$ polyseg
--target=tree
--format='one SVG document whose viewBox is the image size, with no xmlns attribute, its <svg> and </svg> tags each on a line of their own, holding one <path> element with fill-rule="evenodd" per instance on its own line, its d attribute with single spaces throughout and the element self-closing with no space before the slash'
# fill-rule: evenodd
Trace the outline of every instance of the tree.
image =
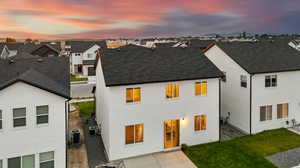
<svg viewBox="0 0 300 168">
<path fill-rule="evenodd" d="M 25 39 L 25 42 L 30 43 L 34 41 L 30 38 L 26 38 L 28 39 Z"/>
<path fill-rule="evenodd" d="M 8 36 L 5 40 L 5 42 L 9 43 L 10 42 L 16 42 L 16 39 L 9 37 Z"/>
</svg>

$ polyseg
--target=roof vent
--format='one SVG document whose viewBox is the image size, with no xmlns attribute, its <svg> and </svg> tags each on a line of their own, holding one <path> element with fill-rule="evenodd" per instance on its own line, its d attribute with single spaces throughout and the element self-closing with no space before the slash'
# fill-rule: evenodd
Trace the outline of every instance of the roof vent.
<svg viewBox="0 0 300 168">
<path fill-rule="evenodd" d="M 36 60 L 39 62 L 43 62 L 43 60 L 44 59 L 40 58 Z"/>
<path fill-rule="evenodd" d="M 116 50 L 120 52 L 122 50 L 120 48 L 116 48 L 118 49 Z"/>
<path fill-rule="evenodd" d="M 10 59 L 9 62 L 9 64 L 12 64 L 16 62 L 12 59 Z"/>
</svg>

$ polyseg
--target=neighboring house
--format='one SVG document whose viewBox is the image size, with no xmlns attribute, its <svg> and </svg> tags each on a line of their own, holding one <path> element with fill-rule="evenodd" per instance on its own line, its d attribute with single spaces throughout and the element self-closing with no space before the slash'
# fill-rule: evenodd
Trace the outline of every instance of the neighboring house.
<svg viewBox="0 0 300 168">
<path fill-rule="evenodd" d="M 106 48 L 106 42 L 104 41 L 67 41 L 65 47 L 66 48 L 70 50 L 70 65 L 71 73 L 75 75 L 86 77 L 89 77 L 89 80 L 95 80 L 95 71 L 94 66 L 96 58 L 96 52 L 97 50 Z"/>
<path fill-rule="evenodd" d="M 0 167 L 7 168 L 61 168 L 67 168 L 66 151 L 68 102 L 70 98 L 68 58 L 55 57 L 49 58 L 36 58 L 0 60 L 0 140 Z"/>
<path fill-rule="evenodd" d="M 222 118 L 229 118 L 229 123 L 247 133 L 257 133 L 266 130 L 279 128 L 283 127 L 292 126 L 292 121 L 300 122 L 300 96 L 298 92 L 300 84 L 300 53 L 285 42 L 277 41 L 278 42 L 271 41 L 267 42 L 236 42 L 218 43 L 206 51 L 205 54 L 226 76 L 221 84 L 222 88 Z"/>
<path fill-rule="evenodd" d="M 299 52 L 300 50 L 300 40 L 292 40 L 289 44 L 290 46 L 298 50 Z"/>
<path fill-rule="evenodd" d="M 201 49 L 199 50 L 203 51 L 209 47 L 211 45 L 215 43 L 215 40 L 204 40 L 196 39 L 192 39 L 188 41 L 187 42 L 188 47 L 191 47 Z"/>
<path fill-rule="evenodd" d="M 109 160 L 114 160 L 136 156 L 151 153 L 179 149 L 182 144 L 193 145 L 217 141 L 219 140 L 219 93 L 220 78 L 224 74 L 202 54 L 195 49 L 189 48 L 147 48 L 130 45 L 116 49 L 107 50 L 97 58 L 96 72 L 97 82 L 95 91 L 96 107 L 96 119 L 99 126 L 106 151 Z"/>
<path fill-rule="evenodd" d="M 2 59 L 6 59 L 10 57 L 10 54 L 8 49 L 6 45 L 4 44 L 0 44 L 0 61 Z"/>
</svg>

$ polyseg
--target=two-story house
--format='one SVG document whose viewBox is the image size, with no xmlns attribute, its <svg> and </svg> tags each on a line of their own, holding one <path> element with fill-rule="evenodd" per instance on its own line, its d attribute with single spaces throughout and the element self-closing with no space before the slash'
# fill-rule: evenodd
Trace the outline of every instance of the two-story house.
<svg viewBox="0 0 300 168">
<path fill-rule="evenodd" d="M 95 70 L 94 66 L 96 58 L 96 52 L 97 50 L 106 48 L 106 42 L 104 41 L 66 41 L 65 48 L 68 52 L 70 49 L 70 66 L 71 72 L 72 74 L 84 77 L 89 77 L 89 80 L 95 80 Z"/>
<path fill-rule="evenodd" d="M 69 89 L 69 77 L 68 58 L 56 57 L 47 57 L 43 58 L 12 59 L 0 60 L 0 151 L 0 167 L 7 168 L 66 168 L 66 141 L 68 102 L 70 96 Z"/>
<path fill-rule="evenodd" d="M 220 79 L 224 74 L 197 49 L 189 48 L 146 48 L 138 46 L 131 45 L 107 50 L 97 58 L 96 73 L 97 81 L 95 93 L 96 103 L 96 119 L 99 126 L 106 151 L 109 160 L 114 160 L 157 152 L 166 151 L 180 148 L 181 144 L 193 145 L 217 141 L 219 140 L 219 125 Z"/>
<path fill-rule="evenodd" d="M 222 117 L 229 119 L 229 123 L 247 133 L 257 133 L 266 130 L 291 126 L 294 120 L 300 123 L 300 96 L 298 93 L 300 82 L 300 52 L 289 46 L 287 42 L 278 40 L 280 41 L 250 42 L 231 42 L 217 43 L 204 53 L 226 76 L 221 85 L 222 89 Z"/>
</svg>

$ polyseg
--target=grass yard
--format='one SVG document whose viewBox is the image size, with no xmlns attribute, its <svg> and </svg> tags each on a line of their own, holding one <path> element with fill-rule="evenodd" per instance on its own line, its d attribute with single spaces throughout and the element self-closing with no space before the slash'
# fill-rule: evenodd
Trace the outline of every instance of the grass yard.
<svg viewBox="0 0 300 168">
<path fill-rule="evenodd" d="M 87 78 L 79 78 L 74 75 L 71 74 L 70 76 L 70 80 L 71 82 L 80 81 L 86 81 L 89 79 Z"/>
<path fill-rule="evenodd" d="M 300 147 L 300 136 L 285 129 L 277 129 L 275 130 L 267 131 L 260 133 L 256 135 L 240 137 L 236 138 L 232 140 L 221 142 L 222 143 L 216 142 L 207 144 L 192 146 L 188 147 L 184 152 L 199 168 L 265 168 L 275 168 L 277 167 L 263 157 L 290 149 Z"/>
<path fill-rule="evenodd" d="M 77 105 L 80 111 L 79 112 L 79 116 L 82 117 L 86 117 L 91 116 L 91 115 L 94 111 L 94 101 L 90 101 L 86 102 L 81 102 L 75 103 L 76 107 Z"/>
</svg>

